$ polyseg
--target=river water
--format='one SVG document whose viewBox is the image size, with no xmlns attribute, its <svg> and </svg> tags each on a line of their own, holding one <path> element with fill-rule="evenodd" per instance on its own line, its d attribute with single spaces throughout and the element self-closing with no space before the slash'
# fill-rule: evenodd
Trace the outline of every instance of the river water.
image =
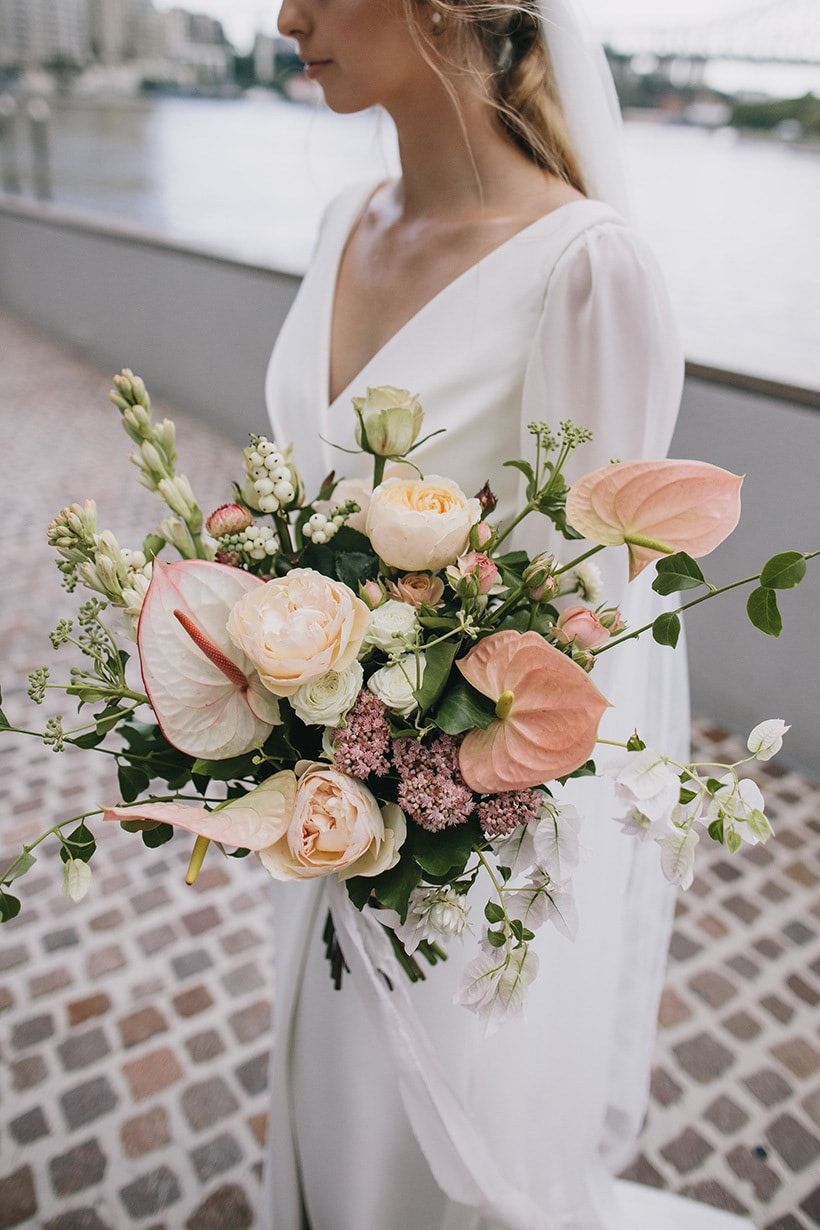
<svg viewBox="0 0 820 1230">
<path fill-rule="evenodd" d="M 218 251 L 301 273 L 309 260 L 319 216 L 327 200 L 348 182 L 365 176 L 392 175 L 398 170 L 395 137 L 388 116 L 375 111 L 339 117 L 325 107 L 288 103 L 268 94 L 233 100 L 161 99 L 109 110 L 76 105 L 55 107 L 51 151 L 56 199 L 136 221 L 165 234 L 207 244 Z M 685 126 L 631 120 L 626 124 L 629 159 L 640 223 L 656 250 L 668 280 L 690 359 L 820 389 L 820 152 L 760 138 L 740 137 L 727 129 L 712 133 Z"/>
</svg>

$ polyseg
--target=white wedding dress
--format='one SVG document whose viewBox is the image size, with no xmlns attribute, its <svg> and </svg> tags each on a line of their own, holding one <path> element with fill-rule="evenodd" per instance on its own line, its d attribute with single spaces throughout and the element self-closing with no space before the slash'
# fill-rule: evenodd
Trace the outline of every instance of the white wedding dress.
<svg viewBox="0 0 820 1230">
<path fill-rule="evenodd" d="M 501 462 L 532 454 L 527 422 L 572 418 L 594 430 L 594 441 L 572 457 L 570 477 L 618 458 L 663 457 L 669 447 L 682 391 L 683 355 L 664 284 L 651 250 L 614 209 L 597 200 L 576 200 L 540 218 L 498 246 L 429 301 L 373 356 L 330 406 L 328 400 L 330 325 L 337 271 L 347 239 L 377 184 L 357 181 L 336 196 L 325 213 L 311 263 L 273 349 L 265 385 L 274 439 L 292 444 L 311 495 L 331 468 L 349 476 L 369 473 L 369 458 L 351 457 L 319 439 L 354 448 L 352 397 L 383 383 L 417 392 L 425 409 L 425 431 L 447 428 L 413 455 L 423 470 L 452 477 L 472 493 L 489 478 L 500 502 L 494 519 L 504 520 L 519 506 L 518 473 Z M 508 1183 L 534 1200 L 550 1230 L 689 1230 L 746 1225 L 734 1217 L 611 1179 L 630 1157 L 647 1103 L 650 1060 L 675 896 L 661 874 L 657 846 L 626 837 L 613 820 L 609 785 L 585 778 L 569 784 L 563 795 L 581 810 L 584 857 L 575 882 L 580 925 L 574 944 L 546 926 L 536 935 L 541 972 L 529 991 L 526 1021 L 511 1022 L 486 1041 L 476 1017 L 451 1001 L 476 938 L 450 943 L 450 959 L 409 991 L 448 1079 Z M 506 1226 L 445 1195 L 434 1178 L 436 1148 L 414 1136 L 399 1087 L 390 1038 L 368 1009 L 352 973 L 334 990 L 323 946 L 327 885 L 322 881 L 274 886 L 275 995 L 269 1154 L 261 1225 L 273 1230 L 507 1230 Z M 659 647 L 647 636 L 601 658 L 593 678 L 611 702 L 600 733 L 624 740 L 636 726 L 646 741 L 681 758 L 688 753 L 689 712 L 685 652 Z M 651 568 L 627 589 L 625 553 L 602 556 L 607 598 L 619 602 L 632 628 L 648 621 L 663 605 L 651 589 Z M 557 551 L 565 560 L 580 552 L 533 513 L 510 544 Z M 484 900 L 475 906 L 477 936 Z"/>
</svg>

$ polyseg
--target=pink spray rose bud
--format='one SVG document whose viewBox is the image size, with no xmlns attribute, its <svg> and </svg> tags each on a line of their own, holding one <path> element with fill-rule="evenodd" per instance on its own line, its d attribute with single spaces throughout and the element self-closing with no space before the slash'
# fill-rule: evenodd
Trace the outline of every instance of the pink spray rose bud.
<svg viewBox="0 0 820 1230">
<path fill-rule="evenodd" d="M 370 579 L 359 585 L 359 595 L 362 600 L 372 610 L 379 606 L 385 599 L 385 594 L 383 589 L 379 582 L 373 579 Z"/>
<path fill-rule="evenodd" d="M 582 606 L 573 606 L 561 613 L 556 626 L 562 640 L 580 650 L 591 650 L 602 646 L 610 637 L 610 632 L 594 612 Z"/>
<path fill-rule="evenodd" d="M 531 562 L 524 571 L 523 580 L 527 587 L 527 593 L 534 602 L 548 601 L 559 592 L 560 584 L 559 578 L 553 575 L 556 565 L 554 557 L 548 553 L 540 553 Z"/>
<path fill-rule="evenodd" d="M 469 544 L 472 550 L 483 550 L 490 542 L 493 539 L 495 532 L 492 526 L 486 521 L 482 520 L 472 527 L 470 534 Z"/>
<path fill-rule="evenodd" d="M 436 609 L 441 603 L 444 592 L 444 584 L 440 578 L 428 573 L 409 573 L 399 577 L 395 582 L 387 581 L 387 589 L 391 596 L 414 607 L 426 606 Z"/>
<path fill-rule="evenodd" d="M 471 551 L 461 556 L 446 570 L 448 577 L 455 586 L 462 580 L 470 578 L 477 584 L 477 593 L 486 594 L 498 580 L 498 569 L 494 562 L 486 555 L 476 551 Z"/>
<path fill-rule="evenodd" d="M 207 531 L 213 538 L 219 538 L 226 535 L 240 533 L 251 525 L 253 518 L 251 512 L 246 508 L 236 503 L 228 503 L 220 506 L 211 513 L 206 522 Z"/>
<path fill-rule="evenodd" d="M 611 636 L 618 635 L 625 630 L 626 626 L 618 608 L 608 608 L 599 613 L 598 617 L 603 627 L 609 630 Z"/>
</svg>

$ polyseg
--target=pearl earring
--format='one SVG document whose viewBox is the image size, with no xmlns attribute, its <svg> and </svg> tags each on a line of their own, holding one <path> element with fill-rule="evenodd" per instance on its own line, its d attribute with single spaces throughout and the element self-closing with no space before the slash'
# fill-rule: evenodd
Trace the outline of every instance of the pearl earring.
<svg viewBox="0 0 820 1230">
<path fill-rule="evenodd" d="M 439 11 L 435 11 L 432 15 L 431 20 L 434 25 L 439 26 L 442 21 L 442 15 Z"/>
</svg>

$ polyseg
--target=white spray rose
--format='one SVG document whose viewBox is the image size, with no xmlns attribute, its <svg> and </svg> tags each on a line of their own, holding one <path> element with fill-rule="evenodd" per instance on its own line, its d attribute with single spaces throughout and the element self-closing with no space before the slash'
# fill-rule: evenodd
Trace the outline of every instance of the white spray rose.
<svg viewBox="0 0 820 1230">
<path fill-rule="evenodd" d="M 308 724 L 335 728 L 353 705 L 363 685 L 363 668 L 357 660 L 341 671 L 331 671 L 317 679 L 304 684 L 289 700 L 299 719 Z"/>
<path fill-rule="evenodd" d="M 426 660 L 423 654 L 419 654 L 417 659 L 415 654 L 408 653 L 394 663 L 388 665 L 375 672 L 368 681 L 367 687 L 392 711 L 404 716 L 408 716 L 418 707 L 413 692 L 420 687 L 423 679 Z"/>
<path fill-rule="evenodd" d="M 438 888 L 417 888 L 412 891 L 409 898 L 408 910 L 405 922 L 401 923 L 398 912 L 385 910 L 379 911 L 380 920 L 393 928 L 408 954 L 413 954 L 422 942 L 461 935 L 467 925 L 468 909 L 466 898 L 457 894 L 450 886 Z"/>
<path fill-rule="evenodd" d="M 414 608 L 405 602 L 394 599 L 389 599 L 371 612 L 370 622 L 364 639 L 365 643 L 389 653 L 406 648 L 415 638 L 418 622 Z"/>
</svg>

